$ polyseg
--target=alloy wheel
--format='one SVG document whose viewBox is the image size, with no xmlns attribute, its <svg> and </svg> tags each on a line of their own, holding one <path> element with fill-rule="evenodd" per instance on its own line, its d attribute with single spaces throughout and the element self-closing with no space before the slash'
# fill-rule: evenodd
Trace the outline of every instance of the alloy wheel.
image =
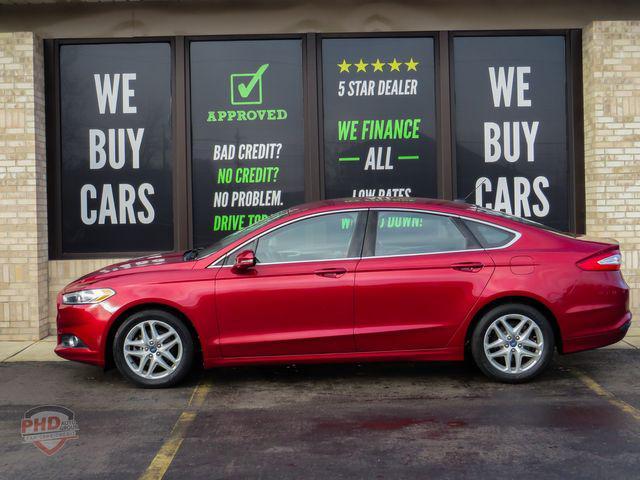
<svg viewBox="0 0 640 480">
<path fill-rule="evenodd" d="M 126 335 L 123 346 L 123 353 L 127 365 L 134 374 L 145 379 L 155 380 L 164 378 L 174 372 L 179 366 L 183 356 L 183 344 L 178 332 L 169 324 L 159 320 L 145 320 L 133 326 Z"/>
<path fill-rule="evenodd" d="M 542 331 L 536 322 L 526 315 L 513 313 L 500 316 L 491 323 L 485 332 L 483 344 L 485 355 L 492 366 L 502 372 L 510 374 L 519 374 L 531 369 L 541 360 L 545 346 Z"/>
</svg>

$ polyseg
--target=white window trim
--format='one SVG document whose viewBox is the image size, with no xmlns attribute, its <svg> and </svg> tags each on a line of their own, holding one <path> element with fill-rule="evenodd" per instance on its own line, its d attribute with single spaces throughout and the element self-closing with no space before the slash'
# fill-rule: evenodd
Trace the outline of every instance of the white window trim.
<svg viewBox="0 0 640 480">
<path fill-rule="evenodd" d="M 518 231 L 487 221 L 456 214 L 422 209 L 395 207 L 373 207 L 369 208 L 362 208 L 344 209 L 321 212 L 297 218 L 276 226 L 249 239 L 218 259 L 206 268 L 232 268 L 234 265 L 222 265 L 224 259 L 237 252 L 245 246 L 261 237 L 278 229 L 296 222 L 322 215 L 350 212 L 369 211 L 393 211 L 428 214 L 444 216 L 483 224 L 512 233 L 515 236 L 506 244 L 496 247 L 432 252 L 388 255 L 382 256 L 367 256 L 313 260 L 305 260 L 285 262 L 280 262 L 260 263 L 261 266 L 290 264 L 301 263 L 310 263 L 334 261 L 341 261 L 367 259 L 375 259 L 447 254 L 464 252 L 485 251 L 490 251 L 504 249 L 513 245 L 521 238 L 522 234 Z"/>
</svg>

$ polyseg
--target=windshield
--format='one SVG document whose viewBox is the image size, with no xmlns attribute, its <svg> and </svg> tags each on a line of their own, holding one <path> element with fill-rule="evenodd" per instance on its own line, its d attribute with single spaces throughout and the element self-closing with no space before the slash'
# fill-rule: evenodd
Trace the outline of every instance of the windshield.
<svg viewBox="0 0 640 480">
<path fill-rule="evenodd" d="M 286 209 L 273 214 L 240 230 L 233 233 L 204 248 L 198 252 L 196 259 L 203 258 L 227 246 L 246 235 L 277 219 L 288 215 L 289 211 L 290 210 Z"/>
</svg>

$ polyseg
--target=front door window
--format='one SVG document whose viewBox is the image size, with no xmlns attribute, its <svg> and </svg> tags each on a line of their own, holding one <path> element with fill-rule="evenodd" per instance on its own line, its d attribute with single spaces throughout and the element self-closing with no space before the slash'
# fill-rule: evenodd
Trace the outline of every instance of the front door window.
<svg viewBox="0 0 640 480">
<path fill-rule="evenodd" d="M 257 263 L 279 263 L 305 261 L 312 261 L 350 258 L 359 254 L 359 245 L 354 245 L 353 241 L 359 212 L 355 211 L 316 216 L 295 222 L 277 229 L 259 238 L 256 253 Z M 350 251 L 353 245 L 354 252 Z"/>
</svg>

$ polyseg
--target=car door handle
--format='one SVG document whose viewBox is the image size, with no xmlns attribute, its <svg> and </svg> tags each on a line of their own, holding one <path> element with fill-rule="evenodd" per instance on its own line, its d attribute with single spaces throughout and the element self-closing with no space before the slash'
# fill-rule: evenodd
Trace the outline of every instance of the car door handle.
<svg viewBox="0 0 640 480">
<path fill-rule="evenodd" d="M 470 272 L 477 272 L 481 270 L 484 266 L 484 264 L 480 262 L 461 262 L 459 263 L 455 263 L 451 265 L 451 268 L 461 271 Z"/>
<path fill-rule="evenodd" d="M 322 268 L 324 269 L 319 269 L 314 271 L 314 274 L 320 276 L 332 278 L 336 278 L 341 276 L 345 274 L 347 272 L 346 268 Z"/>
</svg>

